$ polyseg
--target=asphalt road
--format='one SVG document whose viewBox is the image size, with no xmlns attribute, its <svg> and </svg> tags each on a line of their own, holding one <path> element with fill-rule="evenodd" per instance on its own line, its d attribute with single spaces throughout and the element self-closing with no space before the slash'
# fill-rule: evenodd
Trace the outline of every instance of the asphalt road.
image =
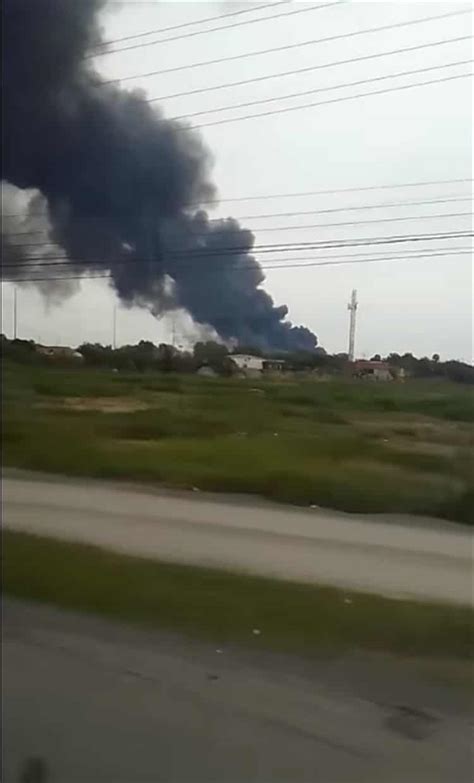
<svg viewBox="0 0 474 783">
<path fill-rule="evenodd" d="M 5 599 L 3 610 L 3 782 L 8 783 L 41 779 L 21 777 L 28 759 L 40 758 L 49 773 L 40 783 L 225 783 L 445 783 L 471 783 L 473 773 L 468 711 L 446 686 L 421 683 L 420 673 L 389 660 L 373 658 L 367 661 L 351 659 L 305 663 L 289 656 L 281 659 L 262 652 L 261 656 L 187 641 L 178 637 L 128 628 L 97 619 Z"/>
<path fill-rule="evenodd" d="M 472 535 L 468 528 L 433 521 L 433 529 L 412 519 L 394 520 L 283 506 L 190 493 L 161 493 L 96 481 L 7 477 L 3 478 L 3 523 L 6 528 L 98 545 L 114 551 L 178 562 L 227 568 L 292 580 L 330 584 L 392 596 L 465 603 L 472 603 Z"/>
</svg>

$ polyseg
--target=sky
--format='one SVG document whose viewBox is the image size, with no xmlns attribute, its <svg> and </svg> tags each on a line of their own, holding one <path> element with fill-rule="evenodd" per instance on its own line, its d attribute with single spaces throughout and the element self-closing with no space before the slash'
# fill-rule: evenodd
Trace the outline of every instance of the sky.
<svg viewBox="0 0 474 783">
<path fill-rule="evenodd" d="M 214 157 L 214 178 L 221 202 L 213 208 L 212 217 L 235 216 L 256 233 L 256 243 L 335 241 L 359 238 L 472 230 L 471 182 L 340 192 L 344 189 L 472 178 L 472 79 L 461 78 L 439 83 L 201 128 Z M 263 76 L 472 34 L 472 16 L 467 14 L 211 65 L 146 77 L 141 73 L 266 49 L 472 8 L 467 3 L 398 2 L 345 2 L 309 11 L 321 3 L 294 2 L 166 33 L 123 42 L 121 47 L 282 13 L 291 15 L 97 57 L 94 66 L 107 80 L 137 75 L 122 86 L 143 89 L 151 99 L 157 97 L 169 118 L 235 104 L 277 98 L 261 105 L 204 114 L 190 118 L 195 125 L 234 117 L 471 72 L 471 63 L 327 91 L 326 87 L 472 59 L 472 40 L 462 41 L 191 95 L 163 98 L 170 95 Z M 360 357 L 395 351 L 472 361 L 472 256 L 448 251 L 469 250 L 469 238 L 440 241 L 285 253 L 256 256 L 267 268 L 264 286 L 278 303 L 287 303 L 291 321 L 311 327 L 326 351 L 346 352 L 348 339 L 348 303 L 353 287 L 359 292 L 356 353 Z M 107 282 L 86 280 L 74 286 L 74 294 L 59 303 L 47 302 L 39 290 L 27 285 L 17 288 L 17 336 L 47 343 L 77 345 L 85 341 L 111 343 L 115 308 L 118 345 L 145 339 L 190 345 L 195 335 L 190 320 L 181 314 L 157 320 L 145 310 L 121 306 Z M 262 5 L 230 2 L 162 2 L 131 0 L 109 3 L 100 18 L 106 41 Z M 13 285 L 2 284 L 2 330 L 11 337 L 13 326 Z M 341 254 L 358 254 L 359 263 L 341 264 Z M 282 195 L 326 190 L 338 192 L 293 197 Z M 282 96 L 316 89 L 322 91 L 291 99 Z M 367 257 L 393 254 L 390 260 L 368 262 Z M 439 257 L 405 257 L 441 252 Z M 354 225 L 320 225 L 346 222 Z"/>
</svg>

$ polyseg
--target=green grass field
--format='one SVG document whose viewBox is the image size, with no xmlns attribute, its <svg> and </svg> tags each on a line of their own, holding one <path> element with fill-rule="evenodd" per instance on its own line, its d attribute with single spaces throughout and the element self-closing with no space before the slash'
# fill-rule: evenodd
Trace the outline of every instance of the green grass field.
<svg viewBox="0 0 474 783">
<path fill-rule="evenodd" d="M 408 512 L 471 522 L 474 497 L 472 448 L 474 441 L 474 399 L 469 388 L 449 383 L 416 382 L 377 384 L 339 380 L 320 382 L 310 379 L 250 380 L 200 378 L 192 375 L 148 374 L 25 366 L 5 363 L 3 391 L 3 461 L 5 465 L 75 475 L 136 479 L 182 488 L 252 493 L 287 502 L 361 512 Z"/>
<path fill-rule="evenodd" d="M 91 546 L 72 544 L 16 532 L 3 531 L 3 587 L 6 594 L 157 628 L 169 629 L 212 641 L 219 647 L 233 643 L 247 647 L 268 648 L 311 655 L 343 652 L 355 649 L 377 651 L 434 659 L 468 660 L 472 652 L 473 630 L 471 609 L 388 599 L 351 591 L 285 582 L 216 570 L 161 563 L 111 553 Z"/>
</svg>

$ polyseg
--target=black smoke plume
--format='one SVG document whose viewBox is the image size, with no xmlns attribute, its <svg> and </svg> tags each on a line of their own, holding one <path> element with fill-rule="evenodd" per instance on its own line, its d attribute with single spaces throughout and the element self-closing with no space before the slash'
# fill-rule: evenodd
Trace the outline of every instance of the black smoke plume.
<svg viewBox="0 0 474 783">
<path fill-rule="evenodd" d="M 222 338 L 274 349 L 313 349 L 317 343 L 315 335 L 304 327 L 295 327 L 285 320 L 287 306 L 275 307 L 271 297 L 259 287 L 265 276 L 251 253 L 255 237 L 232 219 L 212 222 L 197 206 L 217 196 L 210 178 L 212 159 L 199 134 L 163 117 L 161 110 L 146 103 L 144 92 L 101 83 L 87 56 L 101 40 L 97 17 L 106 0 L 3 0 L 3 31 L 4 121 L 2 178 L 20 188 L 37 188 L 47 201 L 51 240 L 63 249 L 68 259 L 67 265 L 56 267 L 56 272 L 110 270 L 113 285 L 124 302 L 148 307 L 156 316 L 176 306 L 185 308 L 197 322 L 211 325 Z"/>
</svg>

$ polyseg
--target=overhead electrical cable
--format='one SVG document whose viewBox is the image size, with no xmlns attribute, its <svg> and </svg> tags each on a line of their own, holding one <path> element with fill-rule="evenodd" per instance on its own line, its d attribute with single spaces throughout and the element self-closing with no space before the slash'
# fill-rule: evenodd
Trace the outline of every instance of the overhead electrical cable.
<svg viewBox="0 0 474 783">
<path fill-rule="evenodd" d="M 408 206 L 415 206 L 468 201 L 472 201 L 473 196 L 454 196 L 445 198 L 436 199 L 404 201 L 393 201 L 336 207 L 312 210 L 285 212 L 249 214 L 235 217 L 236 220 L 267 219 L 278 217 L 290 217 L 302 215 L 323 214 L 330 214 L 339 212 L 369 210 L 383 208 L 402 208 Z M 223 218 L 216 218 L 209 221 L 210 223 L 219 222 Z"/>
<path fill-rule="evenodd" d="M 196 116 L 200 116 L 206 114 L 210 114 L 269 103 L 271 102 L 287 100 L 312 94 L 377 82 L 393 78 L 418 74 L 440 69 L 455 67 L 472 63 L 474 59 L 470 58 L 447 63 L 429 66 L 421 68 L 407 70 L 350 82 L 314 88 L 289 94 L 240 103 L 206 109 L 164 119 L 162 122 L 187 120 Z"/>
<path fill-rule="evenodd" d="M 342 227 L 384 223 L 399 222 L 417 220 L 434 220 L 457 217 L 473 217 L 473 212 L 459 212 L 455 213 L 441 213 L 429 215 L 402 216 L 387 218 L 382 218 L 337 222 L 309 224 L 290 226 L 263 227 L 247 226 L 234 230 L 224 229 L 220 231 L 205 232 L 191 231 L 189 236 L 203 237 L 225 235 L 239 235 L 243 232 L 250 231 L 253 233 L 291 231 L 335 227 L 342 226 Z M 56 246 L 60 244 L 55 241 L 38 242 L 24 243 L 18 242 L 10 244 L 10 247 L 15 247 L 23 249 L 33 247 L 43 247 L 51 245 Z M 6 236 L 10 238 L 11 234 Z"/>
<path fill-rule="evenodd" d="M 160 252 L 170 259 L 178 259 L 183 258 L 192 259 L 220 257 L 228 257 L 234 255 L 267 253 L 276 252 L 287 252 L 295 250 L 316 250 L 320 248 L 326 248 L 353 247 L 428 241 L 441 241 L 453 239 L 472 237 L 473 233 L 466 230 L 458 231 L 403 235 L 398 235 L 330 240 L 308 241 L 296 243 L 269 243 L 258 245 L 251 245 L 247 243 L 243 245 L 217 248 L 202 248 L 190 249 L 162 248 Z M 40 262 L 36 267 L 54 265 L 54 260 L 68 261 L 72 264 L 114 263 L 109 260 L 101 258 L 94 259 L 74 258 L 64 254 L 54 256 L 29 256 L 25 263 Z M 127 256 L 133 264 L 136 259 L 134 255 Z M 5 269 L 8 264 L 1 264 Z M 141 261 L 148 261 L 142 257 Z M 152 263 L 152 258 L 147 260 Z M 12 264 L 17 267 L 18 263 Z"/>
<path fill-rule="evenodd" d="M 137 33 L 122 37 L 104 41 L 97 45 L 98 48 L 124 41 L 149 36 L 147 35 L 158 34 L 210 22 L 254 12 L 290 3 L 293 0 L 277 0 L 277 2 L 273 2 L 225 13 L 225 14 L 216 15 L 165 27 L 151 30 L 145 32 Z"/>
<path fill-rule="evenodd" d="M 346 3 L 349 0 L 332 0 L 331 2 L 320 4 L 315 6 L 300 8 L 288 12 L 284 12 L 261 18 L 246 20 L 203 30 L 199 30 L 165 38 L 155 41 L 147 41 L 126 46 L 98 51 L 85 55 L 84 59 L 90 59 L 120 52 L 128 51 L 175 41 L 197 36 L 221 31 L 246 25 L 269 21 L 277 18 L 288 17 L 298 14 L 321 10 Z"/>
<path fill-rule="evenodd" d="M 366 93 L 359 93 L 352 95 L 339 97 L 293 107 L 284 107 L 254 114 L 241 116 L 234 118 L 226 118 L 207 122 L 192 126 L 177 126 L 176 130 L 187 132 L 201 128 L 220 125 L 267 116 L 326 105 L 367 97 L 379 95 L 412 88 L 416 88 L 464 78 L 472 78 L 473 73 L 466 73 L 458 75 L 448 76 L 411 84 L 392 87 Z"/>
<path fill-rule="evenodd" d="M 332 257 L 327 260 L 310 261 L 298 264 L 259 265 L 261 270 L 298 269 L 310 267 L 326 266 L 327 267 L 352 264 L 369 263 L 385 261 L 395 261 L 414 260 L 422 258 L 438 258 L 471 254 L 469 250 L 461 249 L 443 253 L 419 253 L 409 256 L 401 255 L 383 256 L 377 257 L 373 256 L 343 260 L 330 260 Z M 114 275 L 109 271 L 105 273 L 91 273 L 85 272 L 80 275 L 32 277 L 19 276 L 8 279 L 2 278 L 1 282 L 36 282 L 58 280 L 66 281 L 69 280 L 92 279 L 110 279 Z M 255 265 L 242 265 L 237 267 L 226 269 L 226 272 L 239 273 L 248 269 L 254 269 Z"/>
<path fill-rule="evenodd" d="M 416 25 L 447 18 L 472 13 L 472 9 L 458 10 L 436 15 L 379 26 L 350 31 L 346 33 L 339 33 L 334 35 L 276 47 L 203 61 L 174 66 L 168 68 L 103 80 L 99 79 L 96 86 L 126 81 L 132 79 L 168 74 L 174 72 L 239 60 L 246 58 L 265 55 L 333 41 L 355 37 L 360 35 L 374 33 Z"/>
<path fill-rule="evenodd" d="M 440 180 L 425 180 L 412 182 L 398 183 L 386 183 L 371 185 L 310 191 L 278 193 L 271 193 L 255 195 L 220 198 L 208 201 L 190 202 L 185 206 L 197 206 L 218 205 L 223 203 L 258 200 L 265 200 L 279 198 L 288 198 L 340 194 L 338 193 L 361 192 L 365 191 L 419 187 L 449 184 L 473 183 L 473 178 L 458 178 L 460 179 Z"/>
<path fill-rule="evenodd" d="M 264 264 L 257 262 L 261 268 L 265 268 L 268 263 L 288 264 L 288 262 L 298 262 L 311 260 L 311 256 L 301 256 L 296 256 L 271 259 L 266 259 Z M 0 268 L 41 268 L 41 264 L 37 264 L 36 261 L 26 260 L 19 262 L 8 262 L 0 265 Z M 156 260 L 151 262 L 149 258 L 144 259 L 133 257 L 128 257 L 114 260 L 110 263 L 119 265 L 134 263 L 157 264 Z M 444 254 L 453 251 L 464 251 L 467 253 L 472 253 L 472 246 L 453 246 L 451 247 L 435 248 L 432 252 Z M 61 267 L 70 267 L 79 266 L 83 263 L 88 263 L 90 262 L 73 261 L 71 262 L 67 256 L 61 256 L 62 260 L 56 262 L 50 266 Z M 362 256 L 367 256 L 367 250 L 362 252 L 355 252 L 325 256 L 325 258 L 354 258 Z M 420 252 L 418 248 L 405 248 L 403 252 L 404 257 L 410 258 L 412 254 L 416 254 Z M 392 251 L 388 250 L 383 250 L 384 254 L 388 257 L 395 255 L 400 256 L 402 251 L 398 250 Z M 106 259 L 100 262 L 92 261 L 91 265 L 97 263 L 109 263 Z M 304 249 L 301 252 L 305 253 L 313 251 Z M 45 256 L 45 260 L 51 257 Z M 381 251 L 377 251 L 378 256 Z M 371 258 L 374 254 L 369 255 Z"/>
<path fill-rule="evenodd" d="M 260 76 L 238 81 L 218 84 L 195 89 L 148 98 L 146 102 L 150 103 L 207 92 L 236 87 L 283 77 L 291 76 L 337 66 L 350 64 L 374 59 L 386 56 L 390 56 L 419 50 L 473 39 L 473 35 L 467 35 L 448 39 L 444 39 L 408 47 L 401 48 L 359 56 L 341 60 L 337 60 L 282 72 Z"/>
<path fill-rule="evenodd" d="M 336 207 L 322 209 L 285 212 L 263 213 L 235 216 L 230 219 L 241 220 L 251 220 L 255 218 L 262 219 L 278 217 L 289 217 L 301 215 L 326 214 L 349 211 L 354 211 L 383 208 L 395 208 L 400 207 L 426 205 L 467 201 L 473 201 L 473 196 L 464 196 L 450 195 L 450 197 L 407 201 L 384 202 Z M 376 187 L 385 187 L 383 186 L 369 186 L 365 188 L 344 189 L 340 191 L 316 191 L 312 193 L 302 194 L 287 194 L 290 195 L 313 195 L 334 192 L 354 192 L 362 190 L 370 190 Z M 23 217 L 22 213 L 11 214 L 3 215 L 3 218 L 10 218 Z M 210 223 L 220 222 L 228 218 L 214 218 L 207 221 Z M 249 200 L 248 199 L 229 199 L 230 201 L 239 200 Z M 386 186 L 389 187 L 403 187 L 401 186 Z M 447 184 L 453 181 L 446 181 Z"/>
<path fill-rule="evenodd" d="M 467 183 L 473 183 L 473 178 L 458 178 L 460 179 L 430 180 L 389 184 L 385 183 L 374 185 L 322 190 L 243 196 L 218 199 L 208 201 L 188 202 L 184 207 L 213 205 L 222 203 L 283 198 L 303 197 L 344 193 L 363 192 L 367 191 L 431 186 L 436 185 Z M 237 216 L 238 220 L 252 219 L 256 217 L 273 217 L 306 214 L 318 214 L 330 211 L 346 211 L 352 209 L 370 209 L 379 207 L 404 206 L 472 200 L 473 196 L 461 196 L 453 194 L 446 198 L 440 198 L 425 200 L 390 202 L 382 202 L 378 204 L 361 205 L 335 208 L 328 210 L 317 210 L 277 213 Z M 4 213 L 1 218 L 17 218 L 28 219 L 36 217 L 45 217 L 43 212 L 23 213 Z M 17 232 L 18 235 L 36 233 L 36 231 Z M 209 222 L 214 222 L 223 218 L 217 218 Z"/>
</svg>

